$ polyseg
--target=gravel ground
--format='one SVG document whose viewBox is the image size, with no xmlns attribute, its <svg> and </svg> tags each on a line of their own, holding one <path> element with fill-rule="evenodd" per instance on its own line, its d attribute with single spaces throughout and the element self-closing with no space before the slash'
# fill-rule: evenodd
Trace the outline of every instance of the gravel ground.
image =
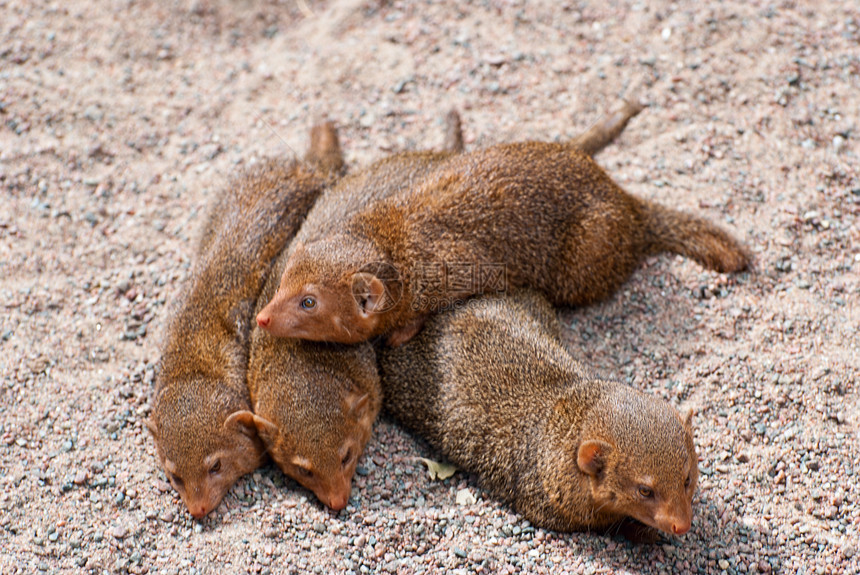
<svg viewBox="0 0 860 575">
<path fill-rule="evenodd" d="M 263 573 L 429 572 L 540 573 L 857 573 L 860 569 L 860 448 L 857 441 L 860 308 L 860 10 L 854 2 L 649 2 L 579 3 L 492 1 L 467 9 L 460 2 L 418 3 L 348 0 L 302 4 L 269 0 L 111 1 L 0 0 L 0 485 L 0 572 Z M 462 110 L 468 146 L 528 138 L 557 139 L 576 135 L 623 95 L 651 104 L 598 160 L 629 191 L 703 214 L 745 238 L 756 255 L 757 272 L 733 277 L 712 274 L 679 257 L 651 260 L 614 299 L 600 306 L 561 312 L 570 349 L 592 369 L 695 409 L 702 472 L 691 533 L 650 547 L 590 534 L 561 535 L 535 528 L 482 493 L 467 474 L 431 482 L 415 457 L 437 455 L 386 420 L 379 423 L 360 467 L 350 507 L 335 516 L 271 465 L 240 481 L 218 510 L 202 522 L 193 521 L 165 481 L 145 426 L 165 309 L 187 275 L 204 205 L 232 172 L 260 158 L 303 151 L 311 123 L 326 115 L 338 122 L 349 162 L 360 165 L 391 151 L 442 145 L 441 117 L 451 105 Z M 478 502 L 457 506 L 455 494 L 468 488 Z"/>
</svg>

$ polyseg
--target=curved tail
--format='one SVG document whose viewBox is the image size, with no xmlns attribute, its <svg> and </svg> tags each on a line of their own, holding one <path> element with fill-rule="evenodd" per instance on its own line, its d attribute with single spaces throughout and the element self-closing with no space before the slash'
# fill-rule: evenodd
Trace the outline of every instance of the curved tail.
<svg viewBox="0 0 860 575">
<path fill-rule="evenodd" d="M 601 118 L 584 133 L 569 141 L 568 145 L 578 149 L 590 156 L 594 156 L 618 137 L 631 119 L 640 113 L 644 107 L 640 104 L 623 100 L 621 105 L 607 116 Z"/>
<path fill-rule="evenodd" d="M 640 200 L 648 241 L 648 253 L 653 255 L 666 251 L 690 258 L 709 269 L 724 273 L 744 271 L 753 265 L 751 255 L 745 246 L 721 228 L 699 217 L 661 206 L 652 202 Z"/>
</svg>

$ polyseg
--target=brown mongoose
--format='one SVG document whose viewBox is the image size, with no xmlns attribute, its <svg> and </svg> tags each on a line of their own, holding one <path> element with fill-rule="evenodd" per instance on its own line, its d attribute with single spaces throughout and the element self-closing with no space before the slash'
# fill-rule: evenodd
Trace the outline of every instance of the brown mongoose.
<svg viewBox="0 0 860 575">
<path fill-rule="evenodd" d="M 338 221 L 338 227 L 309 218 L 294 244 L 277 293 L 257 320 L 276 336 L 354 344 L 387 333 L 390 344 L 402 343 L 417 332 L 427 315 L 474 294 L 525 286 L 540 290 L 556 305 L 583 305 L 599 301 L 614 293 L 646 256 L 666 251 L 688 256 L 707 268 L 728 273 L 746 268 L 750 260 L 744 247 L 723 230 L 702 219 L 637 198 L 623 191 L 590 157 L 569 144 L 530 142 L 498 145 L 453 157 L 432 166 L 410 185 L 387 197 L 367 200 L 361 209 Z M 372 272 L 371 266 L 398 271 L 400 278 L 396 284 Z"/>
<path fill-rule="evenodd" d="M 311 491 L 326 505 L 335 511 L 347 506 L 356 465 L 371 435 L 372 427 L 381 406 L 381 392 L 374 350 L 369 343 L 348 346 L 273 337 L 257 327 L 251 337 L 248 383 L 254 414 L 246 414 L 255 424 L 268 452 L 284 473 Z M 276 291 L 288 253 L 285 249 L 272 270 L 259 300 L 262 306 Z"/>
<path fill-rule="evenodd" d="M 482 486 L 508 503 L 536 526 L 562 531 L 619 529 L 642 541 L 657 536 L 625 518 L 630 518 L 666 533 L 680 535 L 691 529 L 692 500 L 698 478 L 697 457 L 692 438 L 690 412 L 685 421 L 670 404 L 620 383 L 592 378 L 565 349 L 558 338 L 560 327 L 548 302 L 535 291 L 504 295 L 487 295 L 466 301 L 461 308 L 430 318 L 422 331 L 406 345 L 378 349 L 386 411 L 426 439 L 456 466 L 476 474 Z"/>
<path fill-rule="evenodd" d="M 238 477 L 257 468 L 264 459 L 264 450 L 253 423 L 246 415 L 250 402 L 246 382 L 250 325 L 255 302 L 272 261 L 295 233 L 313 203 L 326 184 L 333 160 L 327 149 L 321 147 L 310 154 L 305 163 L 268 160 L 233 181 L 215 204 L 200 243 L 197 262 L 167 325 L 149 428 L 155 440 L 158 455 L 169 479 L 194 517 L 201 518 L 215 508 Z M 334 132 L 331 125 L 317 129 Z"/>
<path fill-rule="evenodd" d="M 381 393 L 375 353 L 370 343 L 349 346 L 276 338 L 259 328 L 252 332 L 248 382 L 254 412 L 243 415 L 254 421 L 269 453 L 284 473 L 310 490 L 326 505 L 334 510 L 342 510 L 348 504 L 355 467 L 371 434 L 373 424 L 381 406 Z M 453 110 L 446 118 L 446 151 L 401 153 L 377 162 L 366 169 L 346 177 L 337 187 L 326 191 L 324 197 L 337 198 L 326 206 L 322 197 L 308 218 L 330 218 L 337 221 L 366 202 L 370 189 L 378 197 L 391 194 L 401 187 L 410 184 L 415 177 L 462 148 L 460 118 Z M 289 252 L 284 250 L 271 272 L 259 299 L 258 310 L 275 295 Z"/>
</svg>

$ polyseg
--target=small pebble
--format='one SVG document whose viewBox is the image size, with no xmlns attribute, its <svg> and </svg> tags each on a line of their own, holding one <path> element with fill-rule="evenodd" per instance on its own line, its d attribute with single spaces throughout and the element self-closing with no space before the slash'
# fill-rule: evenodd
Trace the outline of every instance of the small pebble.
<svg viewBox="0 0 860 575">
<path fill-rule="evenodd" d="M 834 149 L 837 153 L 842 151 L 845 146 L 846 142 L 845 138 L 840 135 L 836 135 L 832 140 L 832 145 Z"/>
</svg>

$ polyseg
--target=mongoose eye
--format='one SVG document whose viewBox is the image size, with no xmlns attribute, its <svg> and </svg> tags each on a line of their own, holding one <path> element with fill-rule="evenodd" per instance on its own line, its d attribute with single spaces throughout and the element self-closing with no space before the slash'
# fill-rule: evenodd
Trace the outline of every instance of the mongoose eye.
<svg viewBox="0 0 860 575">
<path fill-rule="evenodd" d="M 298 466 L 297 469 L 299 474 L 304 477 L 307 478 L 313 477 L 313 473 L 311 470 L 304 467 Z"/>
<path fill-rule="evenodd" d="M 639 495 L 644 498 L 650 498 L 654 496 L 654 490 L 646 486 L 639 486 L 638 491 Z"/>
<path fill-rule="evenodd" d="M 170 479 L 178 489 L 184 486 L 184 483 L 182 479 L 177 475 L 171 473 L 170 475 Z"/>
<path fill-rule="evenodd" d="M 346 453 L 342 459 L 342 465 L 345 466 L 351 461 L 352 457 L 352 451 L 350 448 Z"/>
<path fill-rule="evenodd" d="M 307 310 L 312 310 L 316 305 L 316 299 L 310 296 L 307 296 L 302 299 L 301 304 L 302 309 Z"/>
<path fill-rule="evenodd" d="M 688 475 L 685 481 L 684 485 L 685 489 L 689 487 L 691 483 L 691 479 L 690 475 Z"/>
<path fill-rule="evenodd" d="M 211 474 L 215 474 L 219 472 L 221 468 L 221 464 L 220 460 L 218 460 L 210 467 L 209 472 Z"/>
</svg>

